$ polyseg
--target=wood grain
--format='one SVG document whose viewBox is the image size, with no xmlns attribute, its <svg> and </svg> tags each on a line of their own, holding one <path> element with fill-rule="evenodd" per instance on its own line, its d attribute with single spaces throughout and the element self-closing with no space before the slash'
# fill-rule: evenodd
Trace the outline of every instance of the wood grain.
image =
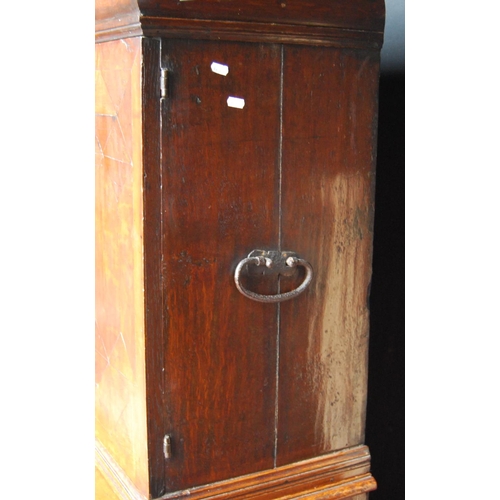
<svg viewBox="0 0 500 500">
<path fill-rule="evenodd" d="M 210 499 L 215 500 L 266 500 L 308 498 L 313 499 L 326 498 L 345 499 L 350 498 L 360 493 L 371 491 L 376 488 L 376 483 L 369 473 L 370 457 L 366 446 L 360 446 L 341 451 L 312 459 L 241 477 L 165 495 L 163 499 L 177 499 L 188 498 L 192 500 Z"/>
<path fill-rule="evenodd" d="M 132 37 L 142 34 L 140 19 L 140 9 L 137 0 L 95 0 L 95 21 L 96 41 L 111 41 L 115 39 Z"/>
<path fill-rule="evenodd" d="M 152 37 L 187 38 L 278 43 L 312 44 L 374 48 L 380 49 L 382 43 L 385 11 L 383 0 L 353 0 L 349 2 L 332 2 L 328 0 L 310 0 L 298 2 L 285 0 L 250 0 L 211 2 L 197 0 L 186 2 L 171 0 L 119 0 L 113 4 L 108 0 L 96 0 L 96 41 L 104 41 L 127 37 L 144 35 Z"/>
<path fill-rule="evenodd" d="M 363 443 L 366 396 L 368 328 L 367 300 L 370 282 L 379 51 L 382 40 L 384 9 L 381 0 L 234 1 L 96 0 L 96 95 L 96 432 L 108 481 L 100 482 L 103 492 L 117 478 L 113 494 L 123 498 L 276 499 L 363 498 L 377 486 L 369 471 L 371 457 Z M 279 305 L 254 302 L 239 294 L 232 276 L 239 261 L 256 249 L 292 250 L 311 263 L 316 273 L 311 287 L 298 298 Z M 295 277 L 245 276 L 245 287 L 267 295 L 294 289 L 302 278 L 299 271 Z M 168 69 L 168 96 L 160 102 L 160 67 Z M 229 95 L 245 99 L 243 110 L 227 106 Z M 212 61 L 228 65 L 227 77 L 210 70 Z M 171 457 L 165 457 L 162 447 L 165 434 L 172 439 Z"/>
<path fill-rule="evenodd" d="M 96 500 L 148 500 L 146 496 L 137 490 L 136 486 L 102 444 L 96 439 L 95 446 L 96 480 Z"/>
<path fill-rule="evenodd" d="M 147 415 L 150 493 L 156 497 L 164 493 L 165 481 L 165 463 L 162 446 L 165 423 L 165 400 L 161 381 L 164 366 L 163 345 L 164 322 L 162 288 L 161 221 L 161 192 L 162 184 L 161 151 L 160 69 L 161 44 L 159 40 L 143 38 L 142 43 L 143 64 L 140 94 L 142 98 L 143 176 L 143 193 L 144 215 L 143 229 L 144 237 L 145 344 L 147 395 Z"/>
<path fill-rule="evenodd" d="M 164 348 L 165 433 L 171 435 L 173 457 L 165 462 L 167 492 L 272 468 L 274 457 L 274 434 L 277 307 L 250 301 L 237 292 L 233 279 L 234 267 L 254 248 L 275 248 L 278 230 L 278 181 L 279 103 L 280 51 L 276 46 L 188 41 L 164 41 L 164 66 L 169 68 L 169 96 L 163 108 L 163 171 L 162 186 L 163 240 L 162 244 L 165 323 Z M 252 280 L 246 285 L 261 293 L 276 293 L 277 278 Z M 210 71 L 213 61 L 229 65 L 229 74 L 225 77 Z M 245 98 L 245 109 L 229 108 L 226 101 L 229 96 Z"/>
<path fill-rule="evenodd" d="M 330 26 L 362 30 L 382 31 L 384 26 L 384 5 L 382 1 L 364 0 L 351 0 L 347 2 L 333 2 L 329 0 L 303 0 L 299 2 L 287 0 L 231 0 L 220 2 L 195 1 L 181 2 L 174 0 L 139 0 L 140 9 L 143 15 L 160 17 L 199 19 L 215 21 L 241 21 L 256 22 L 265 24 L 278 23 L 286 25 Z"/>
<path fill-rule="evenodd" d="M 115 493 L 113 488 L 105 477 L 96 466 L 95 469 L 95 500 L 121 500 Z"/>
<path fill-rule="evenodd" d="M 95 400 L 97 437 L 113 456 L 141 493 L 147 495 L 149 490 L 147 464 L 148 460 L 146 432 L 146 392 L 144 350 L 144 317 L 142 216 L 142 133 L 140 84 L 141 78 L 141 46 L 139 38 L 101 44 L 96 47 L 96 112 L 95 217 L 96 347 L 96 385 Z"/>
<path fill-rule="evenodd" d="M 363 442 L 366 393 L 368 332 L 368 292 L 371 274 L 371 263 L 378 59 L 376 52 L 286 47 L 284 68 L 283 183 L 283 249 L 296 251 L 311 263 L 315 271 L 315 278 L 309 289 L 296 299 L 281 304 L 278 464 L 282 465 Z M 298 285 L 285 278 L 281 283 L 284 292 Z"/>
<path fill-rule="evenodd" d="M 380 49 L 383 41 L 382 33 L 375 31 L 365 31 L 324 26 L 293 25 L 274 23 L 267 24 L 255 22 L 195 19 L 174 18 L 143 16 L 141 22 L 143 33 L 149 36 L 176 38 L 185 38 L 205 40 L 220 40 L 265 43 L 279 43 L 373 49 Z"/>
</svg>

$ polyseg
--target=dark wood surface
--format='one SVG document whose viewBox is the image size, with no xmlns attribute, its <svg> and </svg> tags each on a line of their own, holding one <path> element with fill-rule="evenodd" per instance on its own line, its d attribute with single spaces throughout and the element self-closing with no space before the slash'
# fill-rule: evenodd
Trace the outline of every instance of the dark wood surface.
<svg viewBox="0 0 500 500">
<path fill-rule="evenodd" d="M 368 323 L 368 295 L 371 273 L 371 260 L 377 88 L 378 84 L 378 55 L 373 52 L 358 52 L 342 50 L 287 47 L 285 51 L 284 76 L 283 174 L 283 249 L 296 251 L 311 263 L 315 271 L 315 279 L 309 290 L 297 299 L 281 304 L 278 464 L 311 457 L 317 454 L 361 443 L 363 439 L 366 398 Z M 284 280 L 281 285 L 287 290 L 291 285 Z"/>
<path fill-rule="evenodd" d="M 143 15 L 150 16 L 173 18 L 184 18 L 226 21 L 249 21 L 263 23 L 272 23 L 323 26 L 331 26 L 361 30 L 382 31 L 384 24 L 384 7 L 383 2 L 370 0 L 352 0 L 348 2 L 333 2 L 329 0 L 305 0 L 300 2 L 288 0 L 228 0 L 221 2 L 209 2 L 197 0 L 182 2 L 175 0 L 138 0 Z"/>
<path fill-rule="evenodd" d="M 103 382 L 100 392 L 108 398 L 110 421 L 100 432 L 119 469 L 143 492 L 155 497 L 195 488 L 203 494 L 232 499 L 239 488 L 255 488 L 255 499 L 300 494 L 302 498 L 350 498 L 375 488 L 366 449 L 361 468 L 352 477 L 336 469 L 322 475 L 296 464 L 363 443 L 367 383 L 368 295 L 370 284 L 378 72 L 383 13 L 380 2 L 357 0 L 343 6 L 320 0 L 291 5 L 269 2 L 139 2 L 145 14 L 140 21 L 135 2 L 121 1 L 115 10 L 99 0 L 95 17 L 104 37 L 122 37 L 125 33 L 169 35 L 170 39 L 134 38 L 102 45 L 100 52 L 121 50 L 132 60 L 124 72 L 119 54 L 102 75 L 102 88 L 119 92 L 105 104 L 97 123 L 113 123 L 115 135 L 99 125 L 96 133 L 109 150 L 100 149 L 96 166 L 103 184 L 97 195 L 103 207 L 103 233 L 109 229 L 129 245 L 120 252 L 108 241 L 113 258 L 102 264 L 104 280 L 113 277 L 112 291 L 101 303 L 120 296 L 125 301 L 100 316 L 111 325 L 101 337 L 118 338 L 112 382 Z M 312 264 L 315 274 L 311 287 L 298 298 L 280 305 L 255 303 L 239 293 L 232 278 L 237 263 L 255 248 L 293 250 Z M 293 289 L 303 277 L 299 270 L 294 278 L 245 277 L 245 287 L 267 295 Z M 168 69 L 168 97 L 160 102 L 159 65 Z M 228 76 L 216 75 L 210 68 L 212 61 L 229 65 Z M 227 107 L 229 95 L 246 99 L 243 110 Z M 172 439 L 172 457 L 164 458 L 162 442 L 167 433 Z M 230 481 L 229 490 L 213 490 L 220 481 Z M 106 372 L 104 345 L 99 370 Z M 131 375 L 136 377 L 122 383 L 114 383 Z M 116 109 L 108 116 L 106 109 L 113 104 Z"/>
<path fill-rule="evenodd" d="M 279 43 L 373 49 L 380 49 L 382 44 L 382 33 L 377 31 L 364 31 L 325 26 L 293 25 L 274 23 L 267 24 L 263 23 L 246 21 L 224 21 L 182 18 L 170 18 L 143 16 L 141 20 L 141 28 L 146 35 L 157 37 L 201 39 L 206 40 L 224 40 L 231 41 Z M 104 33 L 98 36 L 108 36 Z"/>
<path fill-rule="evenodd" d="M 366 446 L 359 446 L 345 450 L 265 471 L 252 474 L 237 478 L 166 495 L 165 500 L 188 498 L 192 500 L 210 499 L 215 500 L 264 500 L 301 498 L 302 499 L 348 499 L 355 500 L 354 495 L 359 500 L 357 495 L 372 491 L 377 487 L 375 481 L 369 472 L 370 462 L 370 456 Z"/>
<path fill-rule="evenodd" d="M 370 284 L 378 58 L 377 52 L 173 40 L 163 42 L 163 66 L 169 68 L 169 95 L 163 105 L 162 241 L 165 330 L 163 337 L 165 432 L 173 437 L 173 457 L 166 462 L 166 491 L 173 491 L 304 459 L 363 443 L 366 396 L 368 318 L 367 295 Z M 254 248 L 293 250 L 311 262 L 315 270 L 314 284 L 301 297 L 278 306 L 250 301 L 238 293 L 232 280 L 235 265 Z M 247 283 L 248 287 L 263 293 L 276 293 L 277 281 L 268 278 Z M 228 108 L 225 100 L 231 95 L 245 98 L 244 110 Z M 229 65 L 228 76 L 213 74 L 209 66 L 213 61 Z M 302 276 L 282 280 L 283 292 L 296 287 Z"/>
<path fill-rule="evenodd" d="M 173 457 L 165 462 L 167 491 L 173 491 L 273 467 L 276 370 L 276 306 L 249 301 L 237 291 L 233 279 L 234 267 L 254 248 L 275 248 L 278 235 L 278 163 L 280 52 L 277 46 L 186 41 L 166 41 L 163 47 L 164 63 L 169 69 L 169 96 L 163 108 L 163 239 L 162 244 L 165 324 L 164 348 L 165 433 L 172 435 Z M 277 280 L 268 278 L 246 284 L 259 293 L 276 293 Z M 229 75 L 222 76 L 210 71 L 213 61 L 229 65 Z M 245 109 L 229 108 L 226 101 L 229 96 L 245 98 Z"/>
<path fill-rule="evenodd" d="M 143 34 L 148 36 L 214 39 L 279 43 L 304 43 L 377 48 L 381 47 L 385 12 L 383 0 L 354 0 L 347 2 L 332 2 L 328 0 L 309 0 L 300 2 L 285 0 L 256 0 L 213 2 L 197 0 L 181 2 L 177 0 L 120 0 L 114 4 L 107 0 L 96 0 L 96 39 L 102 41 Z"/>
<path fill-rule="evenodd" d="M 166 404 L 159 381 L 164 365 L 163 338 L 163 324 L 164 320 L 162 292 L 161 219 L 161 193 L 162 181 L 161 158 L 161 112 L 159 103 L 160 87 L 160 67 L 161 45 L 159 40 L 142 38 L 142 86 L 141 90 L 142 102 L 143 127 L 142 131 L 144 144 L 143 153 L 143 179 L 144 247 L 145 330 L 145 344 L 148 434 L 149 472 L 150 491 L 157 497 L 161 494 L 165 484 L 162 431 L 164 426 L 164 409 Z"/>
<path fill-rule="evenodd" d="M 303 25 L 336 27 L 368 31 L 383 32 L 385 11 L 383 2 L 379 0 L 353 0 L 349 2 L 332 2 L 328 0 L 306 0 L 299 2 L 287 0 L 227 0 L 223 2 L 210 2 L 198 0 L 181 2 L 177 0 L 96 0 L 95 21 L 99 26 L 140 22 L 140 16 L 177 19 L 198 19 L 196 20 L 251 22 L 267 24 L 279 23 L 285 25 Z"/>
</svg>

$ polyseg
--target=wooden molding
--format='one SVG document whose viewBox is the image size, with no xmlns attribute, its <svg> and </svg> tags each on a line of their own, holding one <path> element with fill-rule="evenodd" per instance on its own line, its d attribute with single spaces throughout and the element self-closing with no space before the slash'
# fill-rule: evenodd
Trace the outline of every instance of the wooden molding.
<svg viewBox="0 0 500 500">
<path fill-rule="evenodd" d="M 243 22 L 178 19 L 142 16 L 139 21 L 110 27 L 108 23 L 96 24 L 96 31 L 95 38 L 98 43 L 117 39 L 143 35 L 152 37 L 185 38 L 213 40 L 300 44 L 308 45 L 380 50 L 383 42 L 383 34 L 378 32 L 369 32 L 326 27 L 270 24 Z"/>
<path fill-rule="evenodd" d="M 147 500 L 147 498 L 138 491 L 130 479 L 103 445 L 96 438 L 95 443 L 95 458 L 96 466 L 103 475 L 119 498 L 125 500 Z"/>
<path fill-rule="evenodd" d="M 95 5 L 95 36 L 96 42 L 100 42 L 140 35 L 142 32 L 140 21 L 140 11 L 138 6 L 136 0 L 96 0 Z"/>
<path fill-rule="evenodd" d="M 347 499 L 376 489 L 376 483 L 369 471 L 370 465 L 370 455 L 367 446 L 358 446 L 352 448 L 273 469 L 251 474 L 237 478 L 164 495 L 161 500 L 188 498 L 192 500 L 208 499 L 213 500 L 241 500 L 302 499 Z"/>
<path fill-rule="evenodd" d="M 383 0 L 351 0 L 345 1 L 319 0 L 231 0 L 217 1 L 195 0 L 181 2 L 177 0 L 132 0 L 136 1 L 143 16 L 178 18 L 197 20 L 252 22 L 267 24 L 322 26 L 371 31 L 383 31 L 385 10 Z M 106 2 L 110 0 L 97 0 Z M 123 2 L 131 0 L 118 0 Z"/>
<path fill-rule="evenodd" d="M 285 24 L 268 24 L 256 22 L 221 21 L 141 16 L 141 24 L 144 35 L 153 37 L 186 38 L 213 40 L 299 44 L 380 50 L 383 39 L 383 34 L 378 32 L 355 30 L 332 27 Z"/>
<path fill-rule="evenodd" d="M 263 0 L 247 0 L 236 2 L 190 2 L 182 3 L 172 0 L 96 0 L 95 15 L 96 42 L 100 42 L 135 36 L 144 36 L 254 42 L 283 43 L 380 49 L 383 41 L 384 5 L 381 0 L 352 0 L 347 3 L 337 4 L 327 0 L 306 0 L 288 4 L 286 0 L 274 3 Z"/>
<path fill-rule="evenodd" d="M 103 27 L 99 28 L 96 26 L 95 40 L 97 44 L 98 43 L 121 39 L 129 38 L 143 35 L 142 27 L 140 23 L 136 22 L 125 25 L 123 25 L 112 27 Z"/>
<path fill-rule="evenodd" d="M 370 455 L 367 447 L 362 445 L 356 447 L 288 465 L 232 479 L 164 495 L 159 500 L 179 499 L 202 500 L 290 500 L 294 499 L 315 500 L 329 499 L 336 500 L 347 499 L 376 489 L 376 483 L 369 471 L 370 465 Z M 124 500 L 148 500 L 137 489 L 125 473 L 102 444 L 96 438 L 95 447 L 96 466 L 112 487 L 117 496 Z"/>
</svg>

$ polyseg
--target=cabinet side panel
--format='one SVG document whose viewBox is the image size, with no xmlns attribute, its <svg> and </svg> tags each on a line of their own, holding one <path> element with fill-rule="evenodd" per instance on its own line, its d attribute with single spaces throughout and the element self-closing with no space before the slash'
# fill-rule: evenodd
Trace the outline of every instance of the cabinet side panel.
<svg viewBox="0 0 500 500">
<path fill-rule="evenodd" d="M 278 457 L 278 464 L 284 464 L 334 450 L 362 443 L 364 434 L 367 374 L 368 320 L 368 295 L 371 276 L 371 263 L 375 143 L 378 78 L 378 56 L 377 52 L 291 47 L 285 50 L 284 77 L 283 203 L 283 248 L 297 252 L 311 263 L 315 271 L 315 277 L 309 289 L 298 299 L 281 304 Z M 282 287 L 285 291 L 298 285 L 282 279 Z"/>
<path fill-rule="evenodd" d="M 144 338 L 144 325 L 142 207 L 141 78 L 141 41 L 138 37 L 96 45 L 96 155 L 95 176 L 96 312 L 96 373 L 95 377 L 96 433 L 97 438 L 132 482 L 140 493 L 148 495 Z"/>
</svg>

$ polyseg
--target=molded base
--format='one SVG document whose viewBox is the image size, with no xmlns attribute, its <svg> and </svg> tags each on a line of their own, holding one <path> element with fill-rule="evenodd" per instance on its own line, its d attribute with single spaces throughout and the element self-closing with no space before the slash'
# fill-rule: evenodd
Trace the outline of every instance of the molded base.
<svg viewBox="0 0 500 500">
<path fill-rule="evenodd" d="M 190 489 L 167 494 L 161 499 L 220 500 L 263 500 L 308 499 L 312 500 L 333 499 L 350 499 L 376 489 L 376 483 L 369 471 L 370 465 L 370 457 L 368 448 L 362 445 L 280 467 Z M 96 447 L 97 468 L 114 488 L 116 496 L 121 499 L 132 500 L 140 500 L 144 498 L 134 487 L 102 445 L 97 442 Z"/>
</svg>

